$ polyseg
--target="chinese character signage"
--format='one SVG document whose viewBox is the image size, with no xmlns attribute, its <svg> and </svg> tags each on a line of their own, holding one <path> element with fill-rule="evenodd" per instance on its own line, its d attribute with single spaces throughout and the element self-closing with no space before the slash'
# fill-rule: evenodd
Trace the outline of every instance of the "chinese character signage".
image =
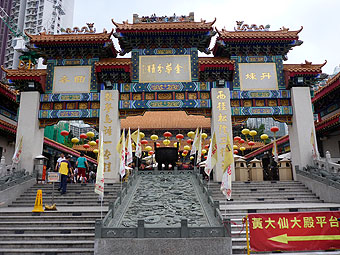
<svg viewBox="0 0 340 255">
<path fill-rule="evenodd" d="M 278 85 L 276 69 L 276 63 L 239 63 L 239 68 L 240 90 L 278 90 Z"/>
<path fill-rule="evenodd" d="M 139 56 L 139 82 L 143 83 L 148 82 L 191 82 L 191 74 L 190 55 L 154 55 L 150 56 Z"/>
<path fill-rule="evenodd" d="M 104 171 L 105 177 L 109 173 L 113 171 L 115 157 L 114 159 L 113 155 L 113 149 L 116 145 L 114 143 L 114 137 L 116 132 L 117 126 L 116 128 L 117 123 L 113 120 L 114 111 L 117 111 L 117 101 L 115 101 L 113 91 L 101 91 L 100 112 L 100 131 L 103 132 L 103 143 L 104 167 Z"/>
<path fill-rule="evenodd" d="M 325 212 L 278 213 L 258 214 L 249 214 L 250 238 L 251 251 L 261 251 L 288 250 L 292 251 L 309 250 L 317 250 L 340 249 L 340 225 L 338 220 L 340 217 L 340 212 L 332 212 L 329 211 Z"/>
<path fill-rule="evenodd" d="M 54 68 L 53 91 L 53 93 L 90 93 L 91 73 L 91 66 L 56 66 Z"/>
</svg>

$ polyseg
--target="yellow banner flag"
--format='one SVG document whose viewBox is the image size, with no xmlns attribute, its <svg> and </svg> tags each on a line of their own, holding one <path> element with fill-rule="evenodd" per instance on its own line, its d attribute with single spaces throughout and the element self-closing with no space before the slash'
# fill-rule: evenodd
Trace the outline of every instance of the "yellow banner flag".
<svg viewBox="0 0 340 255">
<path fill-rule="evenodd" d="M 233 150 L 232 150 L 230 141 L 229 134 L 227 134 L 227 141 L 224 155 L 224 159 L 222 163 L 222 168 L 224 173 L 229 166 L 233 163 Z"/>
<path fill-rule="evenodd" d="M 199 136 L 199 129 L 198 126 L 195 132 L 195 136 L 193 141 L 191 150 L 190 155 L 194 155 L 196 153 L 198 146 L 199 140 L 198 142 L 199 138 L 198 140 Z"/>
<path fill-rule="evenodd" d="M 124 134 L 123 136 L 123 132 L 118 143 L 116 147 L 117 152 L 120 153 L 121 153 L 122 149 L 123 139 L 125 139 Z"/>
<path fill-rule="evenodd" d="M 139 127 L 137 130 L 132 133 L 131 132 L 131 137 L 134 143 L 137 144 L 137 140 L 139 132 Z"/>
</svg>

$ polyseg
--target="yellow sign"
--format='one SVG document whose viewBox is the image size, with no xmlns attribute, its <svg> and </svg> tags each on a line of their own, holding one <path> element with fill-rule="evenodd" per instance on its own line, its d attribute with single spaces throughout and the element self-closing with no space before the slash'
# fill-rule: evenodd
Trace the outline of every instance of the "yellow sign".
<svg viewBox="0 0 340 255">
<path fill-rule="evenodd" d="M 33 212 L 44 212 L 42 201 L 42 190 L 37 190 L 37 192 L 34 208 L 32 211 Z"/>
</svg>

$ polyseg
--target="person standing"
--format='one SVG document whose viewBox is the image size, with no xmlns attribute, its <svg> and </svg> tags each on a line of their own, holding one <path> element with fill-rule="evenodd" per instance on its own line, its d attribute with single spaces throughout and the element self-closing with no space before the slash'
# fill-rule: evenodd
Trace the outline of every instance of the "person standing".
<svg viewBox="0 0 340 255">
<path fill-rule="evenodd" d="M 70 161 L 69 161 L 71 157 L 70 155 L 67 155 L 65 159 L 60 162 L 59 170 L 60 176 L 60 185 L 58 189 L 60 192 L 61 190 L 61 195 L 65 194 L 66 193 L 67 183 L 68 174 L 71 173 L 72 176 L 72 167 Z"/>
<path fill-rule="evenodd" d="M 55 168 L 56 173 L 59 169 L 60 163 L 62 160 L 66 160 L 65 159 L 64 153 L 60 153 L 60 156 L 57 160 L 57 162 Z"/>
<path fill-rule="evenodd" d="M 81 181 L 82 185 L 84 183 L 85 185 L 86 171 L 88 168 L 88 164 L 87 160 L 84 156 L 84 153 L 81 153 L 79 158 L 77 159 L 76 166 L 78 169 L 78 175 L 81 176 Z"/>
</svg>

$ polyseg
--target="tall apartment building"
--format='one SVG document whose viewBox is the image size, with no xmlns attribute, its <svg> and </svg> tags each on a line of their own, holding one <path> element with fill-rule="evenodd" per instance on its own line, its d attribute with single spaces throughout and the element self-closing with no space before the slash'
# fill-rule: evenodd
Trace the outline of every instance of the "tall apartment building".
<svg viewBox="0 0 340 255">
<path fill-rule="evenodd" d="M 9 34 L 9 30 L 7 26 L 4 21 L 0 19 L 0 65 L 2 65 L 4 63 L 7 45 L 8 38 Z M 12 0 L 0 0 L 0 7 L 4 9 L 4 11 L 10 15 L 12 6 Z M 1 69 L 0 70 L 0 80 L 4 75 Z"/>
<path fill-rule="evenodd" d="M 31 34 L 36 34 L 45 31 L 55 34 L 60 33 L 61 28 L 73 27 L 74 0 L 11 0 L 12 2 L 11 17 L 21 31 L 26 31 Z M 17 68 L 19 63 L 19 53 L 13 49 L 17 45 L 17 40 L 11 35 L 9 35 L 9 39 L 7 43 L 7 49 L 4 62 L 6 68 Z"/>
</svg>

